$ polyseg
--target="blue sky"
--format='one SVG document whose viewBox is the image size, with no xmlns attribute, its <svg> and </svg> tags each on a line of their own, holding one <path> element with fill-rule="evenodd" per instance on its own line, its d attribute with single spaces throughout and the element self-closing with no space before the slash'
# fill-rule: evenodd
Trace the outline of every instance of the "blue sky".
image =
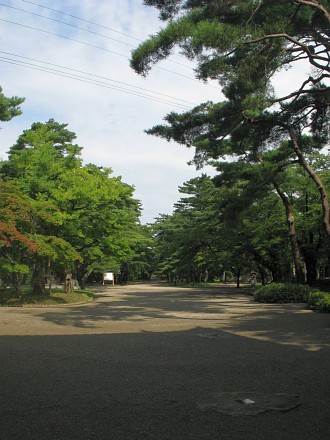
<svg viewBox="0 0 330 440">
<path fill-rule="evenodd" d="M 144 6 L 141 0 L 32 0 L 2 0 L 0 7 L 0 39 L 1 85 L 6 96 L 15 95 L 25 97 L 27 101 L 22 105 L 23 115 L 1 125 L 0 138 L 0 158 L 5 159 L 7 151 L 21 133 L 37 121 L 44 122 L 51 118 L 63 123 L 68 123 L 68 129 L 77 133 L 77 142 L 83 149 L 84 162 L 112 168 L 115 176 L 121 175 L 124 182 L 135 186 L 135 197 L 142 201 L 143 210 L 142 223 L 150 222 L 161 213 L 171 213 L 175 202 L 179 199 L 178 186 L 200 173 L 186 163 L 193 158 L 194 150 L 144 134 L 144 130 L 160 123 L 165 115 L 173 110 L 179 111 L 208 100 L 219 101 L 222 97 L 220 88 L 214 83 L 205 84 L 194 79 L 193 66 L 189 61 L 176 55 L 156 66 L 146 78 L 138 76 L 128 65 L 132 47 L 158 31 L 162 25 L 154 8 Z M 279 78 L 279 85 L 290 86 L 290 73 L 286 73 L 285 82 Z M 211 168 L 203 171 L 212 174 Z M 292 81 L 297 73 L 291 73 Z"/>
</svg>

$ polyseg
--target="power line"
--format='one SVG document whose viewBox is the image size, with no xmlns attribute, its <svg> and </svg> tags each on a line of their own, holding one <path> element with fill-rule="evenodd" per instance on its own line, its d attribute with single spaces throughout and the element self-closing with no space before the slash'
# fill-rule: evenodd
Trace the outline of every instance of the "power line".
<svg viewBox="0 0 330 440">
<path fill-rule="evenodd" d="M 51 35 L 72 41 L 78 43 L 94 48 L 100 50 L 108 52 L 128 59 L 126 55 L 107 49 L 100 46 L 95 45 L 78 40 L 59 34 L 48 31 L 19 23 L 4 19 L 0 18 L 0 21 L 4 22 L 36 31 L 50 35 Z M 196 82 L 200 83 L 200 81 L 185 75 L 157 66 L 155 68 L 169 72 L 176 75 L 190 80 Z M 207 86 L 215 88 L 219 90 L 219 88 L 211 85 Z"/>
<path fill-rule="evenodd" d="M 0 3 L 0 6 L 2 6 L 22 12 L 28 14 L 32 15 L 48 20 L 62 24 L 74 28 L 99 36 L 103 37 L 127 46 L 134 48 L 135 46 L 131 44 L 127 43 L 121 41 L 105 35 L 77 26 L 73 24 L 64 22 L 60 20 L 59 20 L 36 13 L 15 7 Z"/>
<path fill-rule="evenodd" d="M 67 16 L 87 23 L 92 24 L 95 26 L 103 28 L 122 35 L 133 39 L 141 42 L 142 40 L 133 36 L 105 26 L 88 20 L 82 18 L 65 12 L 41 5 L 40 4 L 25 0 L 22 0 L 23 2 L 31 4 L 35 6 L 49 10 L 53 12 Z"/>
<path fill-rule="evenodd" d="M 20 61 L 7 59 L 0 56 L 0 62 L 2 62 L 22 67 L 26 67 L 35 70 L 53 74 L 59 76 L 76 80 L 86 83 L 95 85 L 129 94 L 135 96 L 144 98 L 153 101 L 178 107 L 179 108 L 187 110 L 189 107 L 173 102 L 159 99 L 139 93 L 135 92 L 131 90 L 125 90 L 124 88 L 112 86 L 98 81 L 88 79 L 64 72 L 58 72 L 53 69 L 48 69 L 41 66 L 33 65 L 29 63 L 25 63 Z"/>
<path fill-rule="evenodd" d="M 29 29 L 33 30 L 50 35 L 56 36 L 65 39 L 85 45 L 94 48 L 108 52 L 112 53 L 119 56 L 127 58 L 127 56 L 123 54 L 118 53 L 105 48 L 88 43 L 65 36 L 55 33 L 41 29 L 40 29 L 30 26 L 8 20 L 0 18 L 1 21 L 5 22 L 19 26 Z"/>
<path fill-rule="evenodd" d="M 21 58 L 43 64 L 67 70 L 81 74 L 86 75 L 119 84 L 130 87 L 134 89 L 135 88 L 146 92 L 158 95 L 178 101 L 192 105 L 196 105 L 196 103 L 182 99 L 166 94 L 134 85 L 129 84 L 121 81 L 115 80 L 114 79 L 98 75 L 84 71 L 52 63 L 37 59 L 3 51 L 0 51 L 0 53 L 7 55 L 13 56 L 17 58 Z"/>
<path fill-rule="evenodd" d="M 80 21 L 91 24 L 98 27 L 111 31 L 135 40 L 143 43 L 143 40 L 123 32 L 114 29 L 100 24 L 65 12 L 36 3 L 31 1 L 25 0 L 20 0 L 26 3 L 36 6 L 62 15 L 73 18 Z M 200 81 L 177 73 L 170 70 L 165 69 L 158 66 L 154 66 L 155 68 L 179 75 L 194 81 L 200 83 Z M 181 63 L 176 62 L 172 60 L 167 60 L 173 63 L 178 64 L 187 68 L 191 68 L 190 67 Z M 210 84 L 205 84 L 206 86 L 220 90 L 222 90 L 218 86 L 214 86 Z M 181 58 L 185 58 L 181 55 L 172 55 Z M 60 22 L 64 24 L 66 22 Z M 43 16 L 41 17 L 48 18 Z"/>
<path fill-rule="evenodd" d="M 66 72 L 58 71 L 58 70 L 36 65 L 22 61 L 18 60 L 14 60 L 9 58 L 4 57 L 0 57 L 0 62 L 27 68 L 34 70 L 50 73 L 57 76 L 73 79 L 82 82 L 99 86 L 109 89 L 115 90 L 124 93 L 139 97 L 164 104 L 175 106 L 181 109 L 187 110 L 189 107 L 185 105 L 180 103 L 158 98 L 141 93 L 126 89 L 122 87 L 109 85 L 100 81 L 86 78 L 73 74 Z"/>
<path fill-rule="evenodd" d="M 31 15 L 45 19 L 51 21 L 62 24 L 69 27 L 84 31 L 85 32 L 119 43 L 132 48 L 136 48 L 136 46 L 108 36 L 79 26 L 46 16 L 36 13 L 19 8 L 0 3 L 0 7 L 1 6 L 22 12 Z M 181 63 L 171 60 L 167 60 L 170 62 L 184 67 L 190 70 L 191 70 L 191 67 Z"/>
</svg>

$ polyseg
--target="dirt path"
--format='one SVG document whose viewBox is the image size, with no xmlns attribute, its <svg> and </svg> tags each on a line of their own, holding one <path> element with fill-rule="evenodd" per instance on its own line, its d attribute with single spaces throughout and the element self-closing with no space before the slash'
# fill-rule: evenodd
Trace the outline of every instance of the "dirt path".
<svg viewBox="0 0 330 440">
<path fill-rule="evenodd" d="M 330 439 L 329 418 L 330 316 L 307 311 L 303 305 L 270 305 L 258 304 L 235 288 L 182 289 L 150 284 L 100 288 L 96 301 L 88 305 L 39 309 L 0 308 L 0 439 L 37 439 L 186 440 L 290 440 L 326 440 Z M 255 416 L 235 416 L 212 410 L 202 411 L 199 405 L 215 393 L 253 392 L 261 393 L 284 393 L 299 398 L 300 407 L 287 412 L 269 412 Z"/>
</svg>

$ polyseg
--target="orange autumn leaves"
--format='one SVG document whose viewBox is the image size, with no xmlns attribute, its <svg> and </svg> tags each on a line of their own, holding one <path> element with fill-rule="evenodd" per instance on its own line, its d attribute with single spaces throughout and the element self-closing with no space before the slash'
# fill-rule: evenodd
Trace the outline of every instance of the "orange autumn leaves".
<svg viewBox="0 0 330 440">
<path fill-rule="evenodd" d="M 0 182 L 0 244 L 6 248 L 10 248 L 14 243 L 22 245 L 34 253 L 37 249 L 36 243 L 34 241 L 32 235 L 31 226 L 32 208 L 28 198 L 23 194 L 13 185 L 7 182 Z"/>
</svg>

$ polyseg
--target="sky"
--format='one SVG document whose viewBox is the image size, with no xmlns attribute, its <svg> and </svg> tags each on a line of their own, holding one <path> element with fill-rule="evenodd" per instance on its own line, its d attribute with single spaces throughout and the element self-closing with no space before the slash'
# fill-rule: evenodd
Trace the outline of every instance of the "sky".
<svg viewBox="0 0 330 440">
<path fill-rule="evenodd" d="M 141 223 L 152 223 L 159 214 L 170 214 L 173 210 L 173 204 L 181 197 L 177 188 L 185 182 L 202 173 L 186 163 L 194 157 L 194 151 L 181 145 L 145 134 L 144 130 L 162 122 L 165 115 L 172 111 L 184 111 L 202 102 L 221 99 L 221 90 L 216 82 L 204 83 L 195 79 L 193 69 L 194 65 L 178 54 L 173 54 L 170 59 L 157 64 L 146 78 L 137 75 L 129 66 L 130 54 L 134 47 L 165 25 L 158 20 L 158 12 L 153 8 L 144 6 L 142 0 L 32 0 L 2 0 L 0 4 L 0 53 L 1 71 L 0 84 L 6 97 L 17 96 L 26 98 L 22 108 L 23 114 L 0 124 L 0 159 L 6 159 L 8 150 L 16 141 L 20 134 L 35 122 L 45 122 L 52 118 L 61 123 L 67 123 L 69 130 L 76 133 L 79 146 L 83 147 L 82 156 L 84 162 L 112 168 L 114 176 L 122 176 L 122 181 L 135 187 L 134 197 L 140 200 L 143 208 Z M 201 171 L 208 174 L 214 173 L 213 169 L 207 168 Z"/>
</svg>

